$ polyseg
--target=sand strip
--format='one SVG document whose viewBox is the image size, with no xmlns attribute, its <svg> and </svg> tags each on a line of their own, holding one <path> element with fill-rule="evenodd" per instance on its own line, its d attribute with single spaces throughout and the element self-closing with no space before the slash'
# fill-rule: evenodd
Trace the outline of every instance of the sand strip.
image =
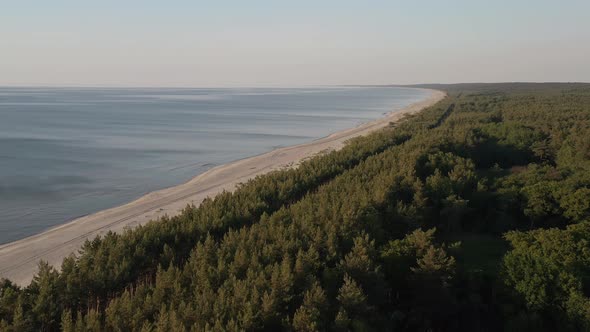
<svg viewBox="0 0 590 332">
<path fill-rule="evenodd" d="M 431 90 L 432 94 L 426 99 L 400 110 L 392 112 L 380 119 L 349 129 L 344 130 L 314 141 L 299 145 L 277 149 L 267 153 L 233 162 L 213 168 L 201 174 L 184 184 L 150 193 L 136 200 L 121 206 L 105 210 L 79 218 L 36 235 L 0 246 L 0 277 L 7 278 L 20 285 L 27 285 L 31 281 L 40 260 L 44 260 L 54 266 L 59 267 L 63 259 L 80 248 L 86 239 L 92 239 L 109 231 L 117 232 L 143 224 L 165 215 L 176 215 L 188 204 L 198 205 L 207 197 L 212 197 L 224 190 L 233 190 L 237 184 L 270 171 L 298 165 L 302 160 L 324 152 L 341 148 L 348 139 L 363 135 L 386 126 L 391 122 L 399 121 L 407 114 L 412 114 L 436 103 L 446 95 L 442 91 Z"/>
</svg>

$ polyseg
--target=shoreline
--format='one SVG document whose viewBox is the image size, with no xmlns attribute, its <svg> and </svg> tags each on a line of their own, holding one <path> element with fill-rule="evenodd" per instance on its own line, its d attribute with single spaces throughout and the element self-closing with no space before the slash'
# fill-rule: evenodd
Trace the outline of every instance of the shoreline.
<svg viewBox="0 0 590 332">
<path fill-rule="evenodd" d="M 40 260 L 44 260 L 59 269 L 64 258 L 77 251 L 86 239 L 92 239 L 109 231 L 118 232 L 141 225 L 166 215 L 171 216 L 178 214 L 188 203 L 198 205 L 207 197 L 213 197 L 224 190 L 231 191 L 239 184 L 259 175 L 273 171 L 297 166 L 302 161 L 316 155 L 341 148 L 351 138 L 364 135 L 387 126 L 390 122 L 399 122 L 406 115 L 415 113 L 434 104 L 444 98 L 445 93 L 439 90 L 425 89 L 431 92 L 430 96 L 423 100 L 407 106 L 399 110 L 392 111 L 377 119 L 352 128 L 342 130 L 306 143 L 281 148 L 214 167 L 179 185 L 151 192 L 126 204 L 80 217 L 26 238 L 0 245 L 0 277 L 9 279 L 18 285 L 25 286 L 31 281 Z"/>
</svg>

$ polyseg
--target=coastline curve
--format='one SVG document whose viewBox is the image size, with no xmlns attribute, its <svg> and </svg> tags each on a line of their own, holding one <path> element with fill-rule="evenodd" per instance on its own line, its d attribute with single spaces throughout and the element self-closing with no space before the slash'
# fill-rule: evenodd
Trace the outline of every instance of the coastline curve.
<svg viewBox="0 0 590 332">
<path fill-rule="evenodd" d="M 224 190 L 231 191 L 239 184 L 257 176 L 276 170 L 297 166 L 301 161 L 323 152 L 340 149 L 350 138 L 364 135 L 387 126 L 390 122 L 398 122 L 406 115 L 415 113 L 435 104 L 446 96 L 445 92 L 425 88 L 431 92 L 430 96 L 423 100 L 387 114 L 379 119 L 362 124 L 358 126 L 336 132 L 328 136 L 302 144 L 280 148 L 261 154 L 214 167 L 182 184 L 152 192 L 126 204 L 84 216 L 26 238 L 0 245 L 0 278 L 6 278 L 21 286 L 28 285 L 37 271 L 37 264 L 41 259 L 58 269 L 63 259 L 78 250 L 87 239 L 91 239 L 111 231 L 120 232 L 127 228 L 133 228 L 166 215 L 170 216 L 178 214 L 187 204 L 199 205 L 206 197 L 213 197 Z"/>
</svg>

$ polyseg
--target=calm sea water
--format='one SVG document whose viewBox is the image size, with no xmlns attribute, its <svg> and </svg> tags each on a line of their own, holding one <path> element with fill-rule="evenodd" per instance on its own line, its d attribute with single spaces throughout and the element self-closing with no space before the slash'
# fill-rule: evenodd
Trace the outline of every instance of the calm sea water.
<svg viewBox="0 0 590 332">
<path fill-rule="evenodd" d="M 306 142 L 367 121 L 425 98 L 429 93 L 423 90 L 399 88 L 339 88 L 253 89 L 146 89 L 0 88 L 0 243 L 16 240 L 60 224 L 73 218 L 122 204 L 151 191 L 182 183 L 214 166 L 281 147 Z"/>
</svg>

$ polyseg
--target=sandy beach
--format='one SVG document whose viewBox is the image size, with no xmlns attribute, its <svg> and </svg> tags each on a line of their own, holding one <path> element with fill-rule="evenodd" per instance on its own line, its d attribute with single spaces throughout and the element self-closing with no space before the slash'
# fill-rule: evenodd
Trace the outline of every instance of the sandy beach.
<svg viewBox="0 0 590 332">
<path fill-rule="evenodd" d="M 212 197 L 224 190 L 233 190 L 237 184 L 270 171 L 297 166 L 301 161 L 318 154 L 341 148 L 348 139 L 366 134 L 386 126 L 391 122 L 400 121 L 405 115 L 414 113 L 434 104 L 446 96 L 442 91 L 431 90 L 431 94 L 427 99 L 391 113 L 377 120 L 349 129 L 337 132 L 329 136 L 304 144 L 277 149 L 260 155 L 236 161 L 213 168 L 183 184 L 153 192 L 127 204 L 98 212 L 74 220 L 36 235 L 0 246 L 0 278 L 7 278 L 20 285 L 28 285 L 36 271 L 39 260 L 43 260 L 56 267 L 60 266 L 63 258 L 78 250 L 86 239 L 90 239 L 110 231 L 117 232 L 143 224 L 165 215 L 174 216 L 188 204 L 198 205 L 207 197 Z"/>
</svg>

